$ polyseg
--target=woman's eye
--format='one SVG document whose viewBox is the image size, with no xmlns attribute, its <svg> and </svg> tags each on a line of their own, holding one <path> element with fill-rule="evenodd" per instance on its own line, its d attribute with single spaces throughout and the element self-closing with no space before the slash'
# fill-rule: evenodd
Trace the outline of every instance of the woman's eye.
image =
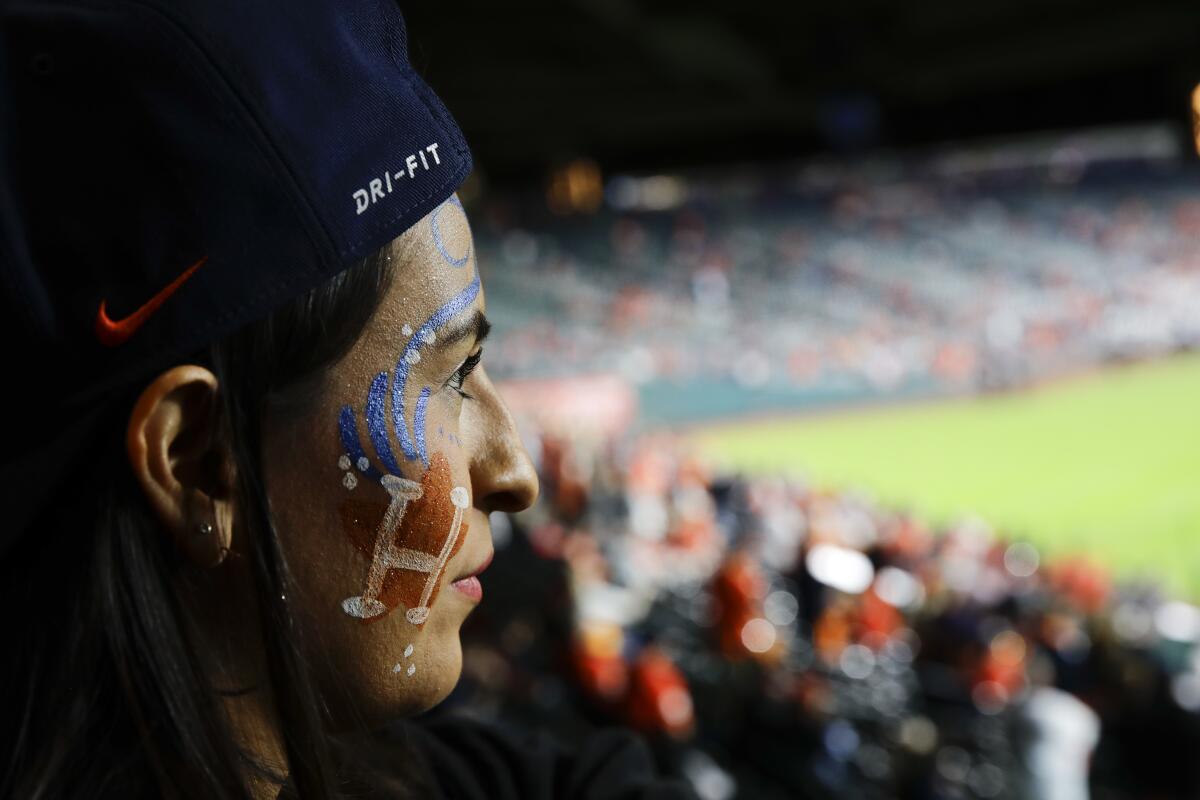
<svg viewBox="0 0 1200 800">
<path fill-rule="evenodd" d="M 466 358 L 446 384 L 461 396 L 467 399 L 474 399 L 462 389 L 468 377 L 481 361 L 483 351 L 480 349 Z"/>
</svg>

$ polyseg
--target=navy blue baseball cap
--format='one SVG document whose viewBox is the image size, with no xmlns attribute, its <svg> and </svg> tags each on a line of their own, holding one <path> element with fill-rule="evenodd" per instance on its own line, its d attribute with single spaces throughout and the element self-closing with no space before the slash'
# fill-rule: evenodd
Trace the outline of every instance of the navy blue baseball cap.
<svg viewBox="0 0 1200 800">
<path fill-rule="evenodd" d="M 24 420 L 55 418 L 59 438 L 121 386 L 151 366 L 187 354 L 238 329 L 383 247 L 451 196 L 472 169 L 471 153 L 448 110 L 410 65 L 404 20 L 394 0 L 46 0 L 0 0 L 0 327 L 10 374 L 26 380 Z M 7 493 L 13 472 L 53 457 L 57 448 L 43 436 L 18 437 L 1 459 Z"/>
</svg>

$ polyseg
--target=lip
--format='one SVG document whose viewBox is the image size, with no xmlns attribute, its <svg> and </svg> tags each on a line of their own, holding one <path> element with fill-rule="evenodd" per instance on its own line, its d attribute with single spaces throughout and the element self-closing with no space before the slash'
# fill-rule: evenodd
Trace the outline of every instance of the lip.
<svg viewBox="0 0 1200 800">
<path fill-rule="evenodd" d="M 453 582 L 451 585 L 457 591 L 478 603 L 482 598 L 482 585 L 478 577 L 474 576 L 470 576 Z"/>
<path fill-rule="evenodd" d="M 463 574 L 454 579 L 454 583 L 464 581 L 468 578 L 472 578 L 479 577 L 479 573 L 487 569 L 492 563 L 492 558 L 496 557 L 496 551 L 490 549 L 487 553 L 487 557 L 483 560 L 471 571 Z"/>
<path fill-rule="evenodd" d="M 494 550 L 489 550 L 487 556 L 470 572 L 454 580 L 450 585 L 456 590 L 477 602 L 482 599 L 482 585 L 478 577 L 492 562 L 494 555 Z"/>
</svg>

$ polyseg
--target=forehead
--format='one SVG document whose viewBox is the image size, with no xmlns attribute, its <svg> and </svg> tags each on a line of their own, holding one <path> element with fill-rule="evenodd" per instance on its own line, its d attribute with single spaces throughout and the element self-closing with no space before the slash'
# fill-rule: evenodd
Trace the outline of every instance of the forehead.
<svg viewBox="0 0 1200 800">
<path fill-rule="evenodd" d="M 399 302 L 388 303 L 392 310 L 404 313 L 430 312 L 467 287 L 477 278 L 477 266 L 471 232 L 463 207 L 456 197 L 451 197 L 387 247 L 387 256 L 392 262 L 394 273 L 392 288 L 401 290 Z"/>
</svg>

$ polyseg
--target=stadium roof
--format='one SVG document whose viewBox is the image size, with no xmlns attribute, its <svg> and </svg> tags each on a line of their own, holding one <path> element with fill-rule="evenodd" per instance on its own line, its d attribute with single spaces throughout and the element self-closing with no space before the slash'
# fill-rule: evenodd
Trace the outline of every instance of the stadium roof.
<svg viewBox="0 0 1200 800">
<path fill-rule="evenodd" d="M 408 4 L 414 58 L 459 118 L 489 176 L 510 181 L 541 180 L 548 167 L 579 155 L 596 158 L 606 170 L 652 168 L 801 156 L 822 151 L 922 144 L 988 135 L 1176 118 L 1183 130 L 1191 87 L 1200 80 L 1200 11 L 1193 0 L 1130 3 L 1126 0 L 1018 0 L 963 3 L 958 0 L 889 3 L 882 0 L 841 0 L 835 3 L 728 3 L 712 0 L 530 0 L 508 4 L 462 0 L 451 9 L 443 4 Z"/>
</svg>

